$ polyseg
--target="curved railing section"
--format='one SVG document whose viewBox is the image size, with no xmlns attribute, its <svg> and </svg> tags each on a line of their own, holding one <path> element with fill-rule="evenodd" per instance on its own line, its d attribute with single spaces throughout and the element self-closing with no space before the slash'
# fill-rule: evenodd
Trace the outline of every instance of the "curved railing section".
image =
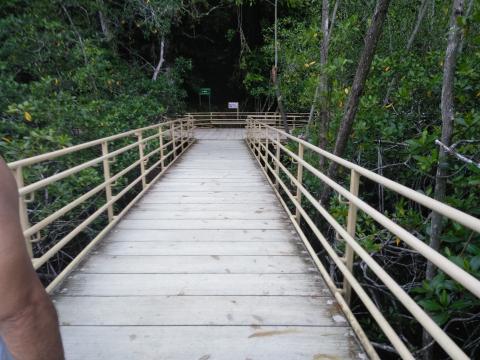
<svg viewBox="0 0 480 360">
<path fill-rule="evenodd" d="M 108 232 L 150 187 L 153 182 L 165 172 L 194 141 L 194 122 L 191 116 L 141 128 L 10 163 L 8 165 L 15 175 L 20 197 L 20 214 L 23 231 L 34 268 L 39 269 L 60 253 L 67 244 L 71 243 L 97 219 L 101 216 L 107 217 L 106 225 L 100 229 L 94 239 L 87 244 L 47 286 L 47 291 L 51 292 L 85 256 Z M 69 189 L 72 193 L 81 190 L 81 194 L 50 214 L 32 224 L 30 219 L 35 211 L 31 205 L 35 203 L 35 193 L 42 192 L 42 196 L 47 193 L 50 186 L 54 186 L 74 176 L 81 176 L 81 171 L 94 168 L 103 177 L 100 184 L 84 184 L 88 189 Z M 103 205 L 95 205 L 94 211 L 87 211 L 80 219 L 76 219 L 80 224 L 53 241 L 45 230 L 51 224 L 58 221 L 89 200 L 104 193 Z M 68 163 L 74 162 L 76 157 L 84 156 L 85 150 L 91 155 L 92 159 L 45 176 L 40 169 L 60 160 L 70 157 Z M 40 251 L 32 251 L 32 244 L 39 243 L 48 239 L 50 244 Z M 26 174 L 32 173 L 31 168 L 36 168 L 35 177 L 40 178 L 26 184 Z M 129 199 L 125 196 L 133 191 Z M 62 165 L 67 161 L 61 161 Z"/>
<path fill-rule="evenodd" d="M 329 287 L 350 321 L 365 349 L 372 359 L 378 357 L 349 308 L 352 288 L 385 335 L 403 359 L 414 359 L 413 355 L 356 278 L 352 272 L 354 256 L 358 256 L 385 285 L 395 297 L 413 316 L 452 359 L 468 359 L 467 355 L 377 262 L 355 239 L 357 215 L 358 210 L 362 211 L 421 255 L 480 299 L 480 281 L 429 246 L 413 234 L 400 226 L 370 205 L 359 198 L 359 184 L 362 176 L 391 190 L 480 234 L 480 220 L 355 164 L 332 154 L 290 134 L 250 117 L 247 121 L 246 134 L 246 141 L 286 210 Z M 332 189 L 348 202 L 348 215 L 345 229 L 307 189 L 303 179 L 303 171 L 307 171 Z M 350 171 L 350 189 L 348 190 L 320 171 L 316 167 L 305 160 L 303 152 L 307 149 L 334 162 Z M 300 226 L 302 219 L 319 241 L 321 245 L 343 276 L 343 288 L 339 289 L 318 257 Z M 333 227 L 339 238 L 345 242 L 345 255 L 341 257 L 318 228 L 315 222 L 302 206 L 302 199 L 306 199 L 321 216 Z M 287 160 L 296 164 L 297 174 L 293 174 L 281 160 Z M 285 193 L 295 210 L 291 212 L 280 194 L 279 188 Z M 294 153 L 284 144 L 287 140 L 296 144 L 298 152 Z M 282 176 L 290 181 L 288 185 L 282 180 Z"/>
</svg>

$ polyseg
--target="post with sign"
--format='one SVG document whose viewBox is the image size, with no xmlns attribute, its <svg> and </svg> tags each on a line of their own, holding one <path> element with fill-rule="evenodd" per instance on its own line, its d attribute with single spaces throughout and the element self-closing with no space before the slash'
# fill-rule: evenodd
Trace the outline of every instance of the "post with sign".
<svg viewBox="0 0 480 360">
<path fill-rule="evenodd" d="M 208 96 L 209 110 L 210 112 L 211 110 L 211 88 L 200 88 L 199 91 L 199 104 L 201 107 L 202 103 L 202 96 Z"/>
<path fill-rule="evenodd" d="M 237 102 L 229 102 L 228 105 L 228 109 L 236 109 L 237 111 L 237 120 L 239 120 L 239 103 Z"/>
</svg>

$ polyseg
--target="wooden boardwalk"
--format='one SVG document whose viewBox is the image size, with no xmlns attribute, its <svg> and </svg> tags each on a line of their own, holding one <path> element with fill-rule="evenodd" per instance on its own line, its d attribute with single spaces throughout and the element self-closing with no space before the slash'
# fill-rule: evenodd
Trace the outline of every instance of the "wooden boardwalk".
<svg viewBox="0 0 480 360">
<path fill-rule="evenodd" d="M 133 208 L 83 264 L 62 285 L 54 298 L 59 314 L 67 359 L 243 359 L 361 359 L 365 358 L 349 326 L 315 268 L 290 222 L 242 139 L 243 133 L 237 129 L 219 131 L 215 129 L 197 133 L 199 140 Z"/>
</svg>

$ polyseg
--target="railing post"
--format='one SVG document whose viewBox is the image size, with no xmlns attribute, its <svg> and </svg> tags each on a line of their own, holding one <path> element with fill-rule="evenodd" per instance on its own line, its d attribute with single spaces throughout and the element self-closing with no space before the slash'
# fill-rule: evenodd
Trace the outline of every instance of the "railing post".
<svg viewBox="0 0 480 360">
<path fill-rule="evenodd" d="M 24 232 L 30 227 L 30 223 L 28 217 L 28 213 L 27 204 L 24 196 L 19 196 L 19 211 L 20 221 L 23 232 Z M 22 167 L 16 167 L 14 174 L 18 189 L 23 188 L 24 184 L 23 174 Z M 31 239 L 28 235 L 25 239 L 27 250 L 30 258 L 33 258 L 33 252 L 32 248 Z"/>
<path fill-rule="evenodd" d="M 176 158 L 176 149 L 175 151 L 176 145 L 175 128 L 175 124 L 173 121 L 170 126 L 171 139 L 172 145 L 172 152 L 173 150 L 172 156 L 172 160 Z"/>
<path fill-rule="evenodd" d="M 268 128 L 265 124 L 265 158 L 264 156 L 265 165 L 264 163 L 266 173 L 268 174 L 268 168 L 269 152 L 268 145 L 269 147 L 268 129 Z"/>
<path fill-rule="evenodd" d="M 138 131 L 140 132 L 137 132 L 137 136 L 139 144 L 139 150 L 140 166 L 142 181 L 142 188 L 146 188 L 147 183 L 146 180 L 145 171 L 144 150 L 143 137 L 142 131 Z"/>
<path fill-rule="evenodd" d="M 163 127 L 161 124 L 159 127 L 159 138 L 160 156 L 160 160 L 161 170 L 162 172 L 165 166 L 164 161 L 164 152 L 163 133 Z"/>
<path fill-rule="evenodd" d="M 184 148 L 184 123 L 182 118 L 180 121 L 180 140 L 181 152 L 183 152 Z"/>
<path fill-rule="evenodd" d="M 105 189 L 106 199 L 107 202 L 110 202 L 112 198 L 112 189 L 111 184 L 109 181 L 111 177 L 110 166 L 110 161 L 107 157 L 103 161 L 104 179 L 106 183 Z M 114 217 L 113 205 L 111 203 L 107 208 L 108 219 L 110 223 L 113 221 Z M 104 141 L 101 145 L 102 149 L 102 156 L 106 156 L 109 152 L 108 147 L 108 142 Z"/>
<path fill-rule="evenodd" d="M 297 180 L 299 184 L 303 184 L 303 165 L 300 160 L 299 162 L 298 160 L 297 167 Z M 304 145 L 301 143 L 299 143 L 298 154 L 299 158 L 303 161 L 304 153 Z M 297 186 L 296 201 L 301 205 L 302 198 L 302 194 L 301 190 L 299 186 Z M 296 207 L 295 217 L 298 224 L 300 224 L 301 216 L 300 212 L 298 207 Z"/>
<path fill-rule="evenodd" d="M 275 180 L 275 186 L 278 190 L 279 186 L 279 182 L 278 179 L 280 175 L 280 164 L 279 166 L 280 158 L 280 134 L 277 130 L 276 132 L 277 136 L 276 137 L 276 152 L 275 157 L 276 155 L 275 167 L 275 171 L 276 175 Z"/>
<path fill-rule="evenodd" d="M 262 156 L 261 155 L 261 140 L 260 127 L 260 123 L 258 123 L 255 128 L 256 128 L 255 134 L 256 138 L 256 152 L 258 157 Z"/>
<path fill-rule="evenodd" d="M 351 202 L 349 202 L 349 206 L 347 222 L 347 231 L 349 235 L 355 238 L 357 215 L 357 206 Z M 350 187 L 350 191 L 354 196 L 358 196 L 359 190 L 359 183 L 360 177 L 359 173 L 352 169 L 351 172 Z M 345 244 L 345 264 L 351 273 L 353 269 L 354 254 L 353 250 L 349 244 Z M 349 283 L 344 280 L 343 288 L 345 301 L 350 305 L 351 295 L 351 287 Z"/>
<path fill-rule="evenodd" d="M 191 144 L 189 143 L 193 140 L 194 134 L 193 122 L 191 118 L 188 118 L 187 122 L 188 136 L 188 143 Z"/>
</svg>

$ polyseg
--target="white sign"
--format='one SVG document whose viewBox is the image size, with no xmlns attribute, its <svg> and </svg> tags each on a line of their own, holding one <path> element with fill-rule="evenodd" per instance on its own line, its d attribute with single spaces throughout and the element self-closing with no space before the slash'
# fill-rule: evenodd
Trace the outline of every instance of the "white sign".
<svg viewBox="0 0 480 360">
<path fill-rule="evenodd" d="M 239 103 L 237 102 L 228 102 L 228 109 L 238 109 L 239 107 Z"/>
</svg>

